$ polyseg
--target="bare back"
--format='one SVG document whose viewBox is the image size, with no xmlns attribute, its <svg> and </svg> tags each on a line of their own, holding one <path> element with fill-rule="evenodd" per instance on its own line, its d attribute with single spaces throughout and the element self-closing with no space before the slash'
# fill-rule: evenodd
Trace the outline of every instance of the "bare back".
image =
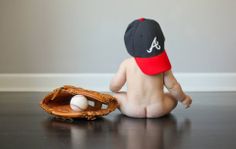
<svg viewBox="0 0 236 149">
<path fill-rule="evenodd" d="M 122 113 L 128 116 L 142 118 L 146 117 L 150 118 L 159 117 L 169 113 L 175 108 L 177 104 L 177 100 L 181 101 L 186 107 L 186 108 L 190 106 L 191 102 L 192 101 L 190 97 L 185 95 L 181 88 L 180 84 L 176 80 L 171 70 L 157 75 L 152 75 L 154 76 L 144 74 L 140 69 L 133 58 L 130 58 L 123 61 L 120 66 L 116 74 L 111 81 L 110 86 L 111 91 L 115 93 L 113 94 L 117 99 L 119 104 L 119 108 Z M 127 86 L 127 92 L 119 92 L 122 87 L 126 82 Z M 164 93 L 163 89 L 165 85 L 169 92 L 170 93 Z"/>
<path fill-rule="evenodd" d="M 126 70 L 127 88 L 128 86 L 127 94 L 127 98 L 128 102 L 136 105 L 140 105 L 147 106 L 161 101 L 163 97 L 163 85 L 164 87 L 163 78 L 163 74 L 155 75 L 154 76 L 146 75 L 143 73 L 142 73 L 140 69 L 137 65 L 133 57 L 124 62 L 126 63 Z"/>
</svg>

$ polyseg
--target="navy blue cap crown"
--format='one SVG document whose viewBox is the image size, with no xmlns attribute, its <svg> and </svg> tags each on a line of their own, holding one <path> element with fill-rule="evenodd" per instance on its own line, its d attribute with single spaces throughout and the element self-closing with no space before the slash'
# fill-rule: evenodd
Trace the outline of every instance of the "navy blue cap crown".
<svg viewBox="0 0 236 149">
<path fill-rule="evenodd" d="M 124 38 L 126 48 L 129 54 L 134 57 L 151 57 L 156 56 L 160 54 L 165 50 L 164 43 L 165 42 L 165 38 L 162 31 L 160 26 L 156 21 L 151 19 L 141 18 L 142 19 L 135 20 L 129 24 L 126 30 Z"/>
</svg>

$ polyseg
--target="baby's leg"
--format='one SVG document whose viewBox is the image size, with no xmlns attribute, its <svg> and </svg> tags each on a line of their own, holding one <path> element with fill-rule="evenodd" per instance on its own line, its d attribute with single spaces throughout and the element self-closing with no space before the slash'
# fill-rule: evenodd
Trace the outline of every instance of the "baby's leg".
<svg viewBox="0 0 236 149">
<path fill-rule="evenodd" d="M 142 118 L 146 117 L 146 113 L 145 108 L 141 107 L 138 107 L 132 104 L 129 104 L 127 99 L 127 95 L 126 92 L 117 92 L 119 93 L 114 93 L 113 96 L 116 97 L 119 105 L 119 109 L 121 112 L 123 114 L 130 117 Z"/>
<path fill-rule="evenodd" d="M 169 93 L 165 93 L 164 104 L 165 108 L 164 111 L 164 115 L 168 114 L 169 113 L 176 107 L 178 103 L 177 99 L 173 98 L 175 97 L 173 96 Z"/>
<path fill-rule="evenodd" d="M 166 94 L 165 92 L 164 97 L 162 104 L 152 105 L 147 108 L 147 117 L 151 118 L 155 118 L 163 116 L 168 114 L 176 107 L 178 102 L 171 94 L 167 93 Z"/>
<path fill-rule="evenodd" d="M 117 100 L 119 105 L 119 109 L 121 106 L 122 108 L 127 99 L 127 95 L 126 92 L 117 92 L 112 94 L 114 95 L 112 96 L 116 97 Z"/>
<path fill-rule="evenodd" d="M 117 92 L 112 95 L 117 99 L 119 107 L 118 105 L 118 109 L 119 109 L 121 113 L 125 114 L 125 108 L 126 110 L 125 106 L 127 105 L 127 93 L 125 92 Z"/>
</svg>

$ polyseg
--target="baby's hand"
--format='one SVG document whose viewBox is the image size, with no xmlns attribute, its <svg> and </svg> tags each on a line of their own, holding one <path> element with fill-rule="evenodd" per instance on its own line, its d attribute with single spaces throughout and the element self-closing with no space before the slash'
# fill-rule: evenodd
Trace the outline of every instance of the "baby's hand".
<svg viewBox="0 0 236 149">
<path fill-rule="evenodd" d="M 185 108 L 189 108 L 192 102 L 192 100 L 190 96 L 186 95 L 185 97 L 181 102 L 184 106 Z"/>
</svg>

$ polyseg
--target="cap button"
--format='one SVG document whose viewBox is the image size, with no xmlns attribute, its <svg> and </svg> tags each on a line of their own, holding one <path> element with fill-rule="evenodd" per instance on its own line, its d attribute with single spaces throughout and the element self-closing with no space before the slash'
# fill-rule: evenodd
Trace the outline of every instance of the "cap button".
<svg viewBox="0 0 236 149">
<path fill-rule="evenodd" d="M 138 21 L 143 22 L 144 22 L 145 18 L 139 18 Z"/>
</svg>

